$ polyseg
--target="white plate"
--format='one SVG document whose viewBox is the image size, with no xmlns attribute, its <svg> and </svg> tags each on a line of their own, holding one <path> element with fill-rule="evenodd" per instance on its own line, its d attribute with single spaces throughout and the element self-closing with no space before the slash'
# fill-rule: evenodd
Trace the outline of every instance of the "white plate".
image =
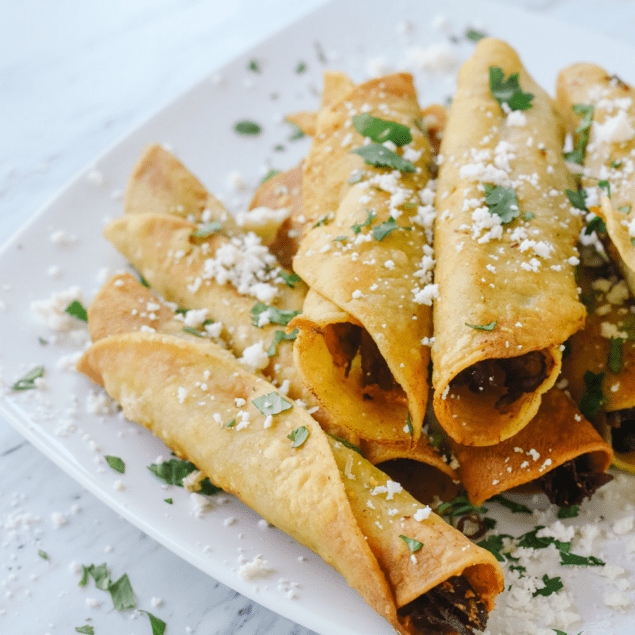
<svg viewBox="0 0 635 635">
<path fill-rule="evenodd" d="M 322 70 L 327 67 L 347 71 L 356 82 L 369 78 L 369 67 L 414 70 L 421 104 L 444 100 L 453 93 L 454 73 L 417 69 L 412 47 L 447 46 L 458 61 L 466 58 L 474 47 L 469 41 L 451 42 L 450 35 L 461 36 L 469 25 L 511 42 L 535 78 L 551 92 L 560 67 L 590 58 L 633 83 L 632 48 L 504 6 L 465 1 L 444 4 L 443 11 L 450 23 L 446 32 L 433 23 L 439 4 L 420 0 L 399 0 L 388 3 L 345 1 L 329 4 L 220 69 L 97 159 L 0 251 L 0 283 L 12 286 L 3 296 L 8 306 L 0 315 L 4 376 L 17 379 L 38 364 L 46 367 L 46 389 L 16 393 L 6 390 L 0 405 L 0 413 L 56 463 L 125 518 L 200 569 L 243 594 L 297 622 L 325 635 L 386 634 L 393 632 L 330 567 L 277 529 L 260 527 L 257 515 L 229 496 L 201 518 L 192 517 L 187 492 L 172 487 L 167 493 L 145 467 L 168 451 L 146 431 L 115 416 L 99 416 L 86 412 L 86 398 L 96 391 L 86 378 L 56 367 L 60 357 L 80 350 L 69 341 L 39 343 L 38 336 L 51 341 L 51 332 L 32 314 L 30 303 L 78 284 L 88 304 L 107 271 L 125 268 L 125 262 L 100 235 L 105 219 L 121 214 L 121 200 L 111 193 L 123 190 L 131 168 L 146 142 L 168 142 L 179 157 L 214 193 L 223 195 L 233 211 L 246 203 L 249 193 L 227 195 L 227 175 L 236 169 L 253 188 L 270 167 L 284 169 L 295 165 L 307 150 L 309 139 L 289 142 L 290 128 L 280 120 L 283 114 L 317 107 Z M 607 609 L 600 592 L 616 590 L 593 570 L 580 568 L 572 575 L 562 573 L 569 596 L 584 622 L 571 625 L 571 633 L 627 633 L 631 627 L 625 614 Z M 585 506 L 583 517 L 566 523 L 576 525 L 604 515 L 603 529 L 632 512 L 632 505 L 615 509 L 615 487 Z M 261 553 L 276 570 L 272 577 L 258 581 L 244 581 L 235 574 L 241 553 L 248 560 Z M 625 541 L 608 540 L 603 555 L 608 562 L 628 567 Z M 535 519 L 512 518 L 498 510 L 502 529 L 516 535 L 533 528 Z M 262 124 L 265 132 L 254 139 L 233 134 L 233 123 L 246 117 Z M 119 455 L 126 463 L 123 492 L 112 488 L 118 475 L 105 466 L 103 455 Z M 502 608 L 492 614 L 492 634 L 507 633 Z M 51 241 L 52 233 L 60 230 L 77 241 L 65 246 Z M 46 274 L 52 264 L 65 273 L 60 280 Z M 94 168 L 105 177 L 101 186 L 88 176 Z M 259 61 L 260 74 L 247 69 L 251 59 Z M 327 52 L 328 66 L 319 61 L 319 51 Z M 625 587 L 621 593 L 632 603 L 632 591 Z M 289 588 L 296 590 L 297 600 L 285 596 Z M 307 65 L 304 73 L 295 72 L 300 61 Z M 229 515 L 238 519 L 234 525 L 224 525 Z M 624 477 L 621 487 L 631 487 L 630 477 Z M 171 508 L 163 501 L 169 495 L 175 500 Z M 273 150 L 280 143 L 286 150 Z"/>
</svg>

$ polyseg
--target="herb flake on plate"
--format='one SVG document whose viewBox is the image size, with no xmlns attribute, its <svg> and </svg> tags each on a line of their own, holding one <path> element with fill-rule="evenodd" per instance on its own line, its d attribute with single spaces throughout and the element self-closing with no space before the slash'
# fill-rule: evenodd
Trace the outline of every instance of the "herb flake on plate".
<svg viewBox="0 0 635 635">
<path fill-rule="evenodd" d="M 82 321 L 87 322 L 88 320 L 87 311 L 85 307 L 78 300 L 74 300 L 65 308 L 65 312 L 70 315 L 75 317 Z"/>
<path fill-rule="evenodd" d="M 140 610 L 140 612 L 145 613 L 148 617 L 151 625 L 152 631 L 152 635 L 164 635 L 167 626 L 164 621 L 145 610 Z"/>
<path fill-rule="evenodd" d="M 37 387 L 35 382 L 39 378 L 43 377 L 44 373 L 44 366 L 37 366 L 24 376 L 12 385 L 11 389 L 15 391 L 19 391 L 33 389 Z"/>
<path fill-rule="evenodd" d="M 238 134 L 243 135 L 252 136 L 260 134 L 262 130 L 261 126 L 257 123 L 253 121 L 249 120 L 242 120 L 234 123 L 234 131 Z"/>
<path fill-rule="evenodd" d="M 302 446 L 309 436 L 309 431 L 304 425 L 293 430 L 292 433 L 287 436 L 292 442 L 292 447 L 295 448 Z"/>
<path fill-rule="evenodd" d="M 266 416 L 269 415 L 275 415 L 292 408 L 293 404 L 288 401 L 279 394 L 275 392 L 270 393 L 253 399 L 252 402 L 261 413 Z"/>
<path fill-rule="evenodd" d="M 406 544 L 412 553 L 416 553 L 418 551 L 423 547 L 423 543 L 415 539 L 410 538 L 404 535 L 398 535 Z"/>
<path fill-rule="evenodd" d="M 475 330 L 488 331 L 493 331 L 497 324 L 497 321 L 494 321 L 487 324 L 481 325 L 477 325 L 473 324 L 465 323 L 465 325 Z"/>
<path fill-rule="evenodd" d="M 486 204 L 488 207 L 490 214 L 499 216 L 501 220 L 501 224 L 509 224 L 519 216 L 520 212 L 518 204 L 517 194 L 513 188 L 507 188 L 500 186 L 494 186 L 488 183 L 484 184 Z"/>
<path fill-rule="evenodd" d="M 121 458 L 114 456 L 109 455 L 105 455 L 104 457 L 108 465 L 114 470 L 122 474 L 125 473 L 125 463 Z"/>
</svg>

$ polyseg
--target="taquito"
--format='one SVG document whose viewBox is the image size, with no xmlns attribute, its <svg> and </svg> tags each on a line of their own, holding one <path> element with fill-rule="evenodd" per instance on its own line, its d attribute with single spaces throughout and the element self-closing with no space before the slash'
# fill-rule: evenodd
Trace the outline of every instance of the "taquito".
<svg viewBox="0 0 635 635">
<path fill-rule="evenodd" d="M 434 305 L 433 381 L 435 414 L 448 435 L 461 445 L 494 445 L 518 433 L 537 413 L 542 395 L 554 384 L 561 368 L 562 344 L 584 324 L 585 310 L 578 298 L 573 266 L 579 262 L 575 245 L 581 227 L 580 212 L 572 207 L 564 192 L 575 186 L 562 157 L 564 126 L 549 96 L 530 77 L 512 48 L 497 39 L 485 38 L 478 43 L 474 55 L 461 67 L 441 146 L 439 181 L 436 198 L 435 253 L 437 260 L 435 275 L 439 296 Z M 499 84 L 516 85 L 519 104 Z"/>
<path fill-rule="evenodd" d="M 598 214 L 603 218 L 610 241 L 605 246 L 620 269 L 632 292 L 635 293 L 635 210 L 635 180 L 633 176 L 635 165 L 633 154 L 635 147 L 635 108 L 633 88 L 616 76 L 593 64 L 581 63 L 566 68 L 559 74 L 557 84 L 557 102 L 572 135 L 575 148 L 575 160 L 584 166 L 581 179 L 587 198 L 587 207 L 599 206 Z"/>
<path fill-rule="evenodd" d="M 453 445 L 453 451 L 459 461 L 461 481 L 472 503 L 479 506 L 491 497 L 511 489 L 532 484 L 536 491 L 544 491 L 551 502 L 564 507 L 580 504 L 584 498 L 590 498 L 597 488 L 613 478 L 605 473 L 611 463 L 613 452 L 588 420 L 584 418 L 571 399 L 557 388 L 552 388 L 543 397 L 537 415 L 515 436 L 496 445 L 482 447 Z"/>
<path fill-rule="evenodd" d="M 400 633 L 431 635 L 448 626 L 465 635 L 484 628 L 487 617 L 503 584 L 501 568 L 491 553 L 475 545 L 420 504 L 356 452 L 329 438 L 303 407 L 294 406 L 269 383 L 244 369 L 227 351 L 206 340 L 194 342 L 158 333 L 139 332 L 109 336 L 90 346 L 77 367 L 120 403 L 126 416 L 150 429 L 180 457 L 186 457 L 217 485 L 235 495 L 270 522 L 309 547 L 340 572 L 351 586 Z"/>
<path fill-rule="evenodd" d="M 392 75 L 355 86 L 341 73 L 326 73 L 322 104 L 317 116 L 315 138 L 304 164 L 301 211 L 307 223 L 292 267 L 310 287 L 302 313 L 289 326 L 300 329 L 294 347 L 295 364 L 304 381 L 331 415 L 361 438 L 384 443 L 417 445 L 427 402 L 429 350 L 421 341 L 431 336 L 432 268 L 431 219 L 420 212 L 424 207 L 420 195 L 428 179 L 427 167 L 431 154 L 428 138 L 417 126 L 421 114 L 410 75 Z M 389 135 L 395 127 L 403 137 L 396 142 L 377 143 L 384 133 Z M 356 152 L 367 149 L 378 154 L 380 159 L 363 158 Z M 364 125 L 380 127 L 381 133 L 369 131 Z"/>
</svg>

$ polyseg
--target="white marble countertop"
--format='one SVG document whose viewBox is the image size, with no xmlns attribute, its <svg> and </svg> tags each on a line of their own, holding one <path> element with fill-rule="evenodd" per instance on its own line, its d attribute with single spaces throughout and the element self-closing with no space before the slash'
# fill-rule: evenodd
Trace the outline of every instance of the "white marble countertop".
<svg viewBox="0 0 635 635">
<path fill-rule="evenodd" d="M 61 0 L 56 2 L 0 0 L 0 123 L 0 243 L 4 242 L 78 171 L 103 150 L 217 66 L 322 3 L 318 0 L 234 0 L 230 3 L 213 0 L 112 0 L 108 2 Z M 37 451 L 7 423 L 0 419 L 0 632 L 59 635 L 89 623 L 97 633 L 143 634 L 152 632 L 145 615 L 116 612 L 92 589 L 79 588 L 71 565 L 107 562 L 115 576 L 127 572 L 141 605 L 168 623 L 167 633 L 301 635 L 311 632 L 239 595 L 188 564 L 118 516 Z M 635 2 L 628 0 L 513 0 L 514 5 L 630 43 L 635 29 Z M 50 555 L 48 561 L 38 556 L 38 549 Z"/>
</svg>

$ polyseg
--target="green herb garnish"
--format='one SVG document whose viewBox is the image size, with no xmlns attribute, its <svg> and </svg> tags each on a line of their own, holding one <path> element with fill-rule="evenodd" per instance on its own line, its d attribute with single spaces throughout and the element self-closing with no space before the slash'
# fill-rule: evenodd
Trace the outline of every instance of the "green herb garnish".
<svg viewBox="0 0 635 635">
<path fill-rule="evenodd" d="M 621 371 L 622 364 L 623 350 L 624 339 L 620 338 L 616 338 L 612 337 L 611 336 L 607 361 L 607 365 L 610 371 L 617 374 Z"/>
<path fill-rule="evenodd" d="M 594 556 L 590 556 L 586 557 L 560 550 L 560 554 L 561 558 L 560 563 L 562 565 L 592 566 L 605 566 L 605 562 Z"/>
<path fill-rule="evenodd" d="M 280 342 L 285 341 L 294 341 L 297 337 L 299 331 L 296 327 L 291 333 L 287 334 L 284 331 L 280 330 L 275 331 L 273 340 L 267 352 L 268 356 L 271 357 L 275 356 L 277 353 L 277 347 Z"/>
<path fill-rule="evenodd" d="M 395 220 L 391 215 L 387 221 L 374 227 L 373 228 L 373 238 L 378 241 L 381 241 L 387 236 L 391 233 L 396 230 L 400 230 L 411 231 L 413 228 L 398 225 Z"/>
<path fill-rule="evenodd" d="M 377 143 L 382 144 L 389 140 L 397 146 L 402 146 L 411 142 L 412 138 L 409 127 L 397 122 L 386 120 L 364 113 L 365 114 L 354 115 L 352 121 L 355 128 L 359 133 Z"/>
<path fill-rule="evenodd" d="M 257 135 L 261 133 L 262 129 L 260 125 L 255 122 L 248 120 L 241 120 L 234 125 L 234 130 L 237 134 L 246 135 Z"/>
<path fill-rule="evenodd" d="M 173 503 L 173 499 L 171 498 L 167 498 L 163 500 L 165 501 L 163 502 L 167 502 L 165 503 L 172 505 Z"/>
<path fill-rule="evenodd" d="M 166 623 L 162 620 L 153 615 L 149 612 L 145 610 L 140 610 L 140 612 L 145 613 L 148 617 L 151 625 L 152 631 L 152 635 L 164 635 L 166 628 Z"/>
<path fill-rule="evenodd" d="M 274 169 L 270 169 L 261 180 L 260 183 L 261 185 L 278 174 L 280 174 L 280 170 Z"/>
<path fill-rule="evenodd" d="M 301 74 L 305 72 L 307 68 L 306 64 L 302 61 L 300 61 L 297 65 L 295 69 L 296 74 Z"/>
<path fill-rule="evenodd" d="M 419 551 L 423 547 L 423 543 L 415 539 L 410 538 L 404 535 L 398 536 L 405 542 L 412 553 Z"/>
<path fill-rule="evenodd" d="M 295 124 L 291 122 L 287 122 L 291 127 L 291 133 L 287 140 L 292 141 L 301 139 L 305 136 L 304 132 Z"/>
<path fill-rule="evenodd" d="M 407 415 L 406 425 L 409 435 L 412 436 L 414 435 L 414 431 L 412 423 L 412 419 L 409 411 Z"/>
<path fill-rule="evenodd" d="M 485 32 L 475 29 L 471 27 L 468 27 L 463 35 L 466 39 L 475 43 L 488 36 Z"/>
<path fill-rule="evenodd" d="M 257 302 L 252 308 L 250 312 L 252 317 L 252 322 L 255 326 L 259 326 L 260 317 L 264 312 L 268 312 L 268 322 L 286 326 L 293 318 L 301 313 L 301 311 L 283 310 L 275 308 L 260 302 Z"/>
<path fill-rule="evenodd" d="M 121 458 L 114 456 L 109 455 L 105 455 L 105 459 L 109 466 L 114 470 L 120 473 L 125 473 L 125 463 Z"/>
<path fill-rule="evenodd" d="M 236 426 L 237 422 L 235 418 L 233 419 L 231 419 L 228 423 L 224 424 L 223 428 L 231 429 L 232 428 Z"/>
<path fill-rule="evenodd" d="M 302 446 L 307 439 L 309 435 L 309 431 L 304 425 L 293 430 L 291 434 L 286 437 L 292 441 L 292 447 L 295 448 Z"/>
<path fill-rule="evenodd" d="M 247 68 L 248 70 L 253 72 L 260 73 L 261 71 L 260 66 L 257 60 L 255 59 L 251 59 L 248 64 Z"/>
<path fill-rule="evenodd" d="M 86 625 L 79 627 L 75 627 L 75 632 L 80 633 L 87 635 L 94 635 L 94 627 L 90 625 Z"/>
<path fill-rule="evenodd" d="M 618 211 L 624 214 L 629 214 L 631 211 L 631 205 L 626 205 L 618 208 Z"/>
<path fill-rule="evenodd" d="M 188 326 L 183 326 L 182 330 L 187 333 L 193 335 L 197 337 L 203 337 L 203 334 L 198 330 L 192 327 Z"/>
<path fill-rule="evenodd" d="M 490 90 L 492 95 L 502 107 L 502 103 L 506 103 L 511 110 L 525 110 L 532 107 L 533 94 L 523 92 L 519 84 L 519 73 L 512 73 L 506 80 L 503 71 L 500 67 L 492 66 L 489 69 Z"/>
<path fill-rule="evenodd" d="M 362 223 L 355 223 L 351 228 L 355 234 L 359 234 L 362 230 L 363 227 L 367 227 L 371 225 L 373 221 L 376 217 L 376 212 L 367 208 L 366 210 L 367 216 L 366 220 Z"/>
<path fill-rule="evenodd" d="M 364 171 L 360 170 L 354 170 L 350 177 L 347 181 L 348 184 L 354 184 L 361 181 L 364 176 Z"/>
<path fill-rule="evenodd" d="M 476 330 L 489 331 L 493 331 L 497 323 L 497 321 L 495 321 L 490 323 L 482 325 L 472 325 L 474 324 L 465 323 L 465 325 L 471 328 Z"/>
<path fill-rule="evenodd" d="M 586 204 L 586 200 L 588 195 L 585 189 L 582 188 L 576 191 L 566 189 L 566 195 L 569 200 L 574 207 L 583 211 L 587 212 L 589 211 Z"/>
<path fill-rule="evenodd" d="M 320 43 L 319 42 L 315 42 L 314 47 L 315 47 L 317 56 L 319 61 L 324 64 L 327 63 L 327 59 L 322 47 Z"/>
<path fill-rule="evenodd" d="M 87 323 L 88 319 L 87 312 L 84 306 L 78 300 L 74 300 L 65 308 L 65 312 Z"/>
<path fill-rule="evenodd" d="M 327 223 L 328 219 L 328 215 L 323 215 L 313 226 L 313 228 L 316 228 L 323 225 Z"/>
<path fill-rule="evenodd" d="M 577 114 L 582 116 L 580 123 L 574 132 L 578 135 L 578 140 L 574 150 L 564 154 L 565 160 L 576 164 L 583 165 L 585 151 L 589 140 L 590 130 L 594 113 L 594 105 L 574 104 L 571 109 Z"/>
<path fill-rule="evenodd" d="M 167 484 L 183 487 L 183 479 L 193 472 L 197 470 L 196 466 L 192 463 L 188 461 L 174 458 L 158 464 L 151 464 L 148 468 L 154 475 Z M 200 493 L 207 495 L 213 495 L 222 491 L 222 489 L 216 486 L 207 477 L 201 481 L 201 486 Z"/>
<path fill-rule="evenodd" d="M 361 448 L 346 440 L 328 432 L 327 433 L 328 435 L 343 445 L 347 448 L 352 450 L 363 456 Z"/>
<path fill-rule="evenodd" d="M 127 609 L 131 609 L 136 607 L 136 599 L 127 574 L 124 574 L 116 581 L 109 586 L 108 590 L 111 596 L 115 610 L 121 611 Z"/>
<path fill-rule="evenodd" d="M 533 592 L 532 597 L 535 597 L 539 595 L 547 597 L 557 592 L 563 588 L 563 584 L 560 577 L 556 577 L 550 578 L 546 573 L 542 579 L 545 586 L 544 587 Z"/>
<path fill-rule="evenodd" d="M 295 288 L 295 283 L 302 281 L 301 277 L 294 273 L 285 270 L 281 270 L 279 274 L 287 286 L 292 287 L 290 288 Z"/>
<path fill-rule="evenodd" d="M 500 495 L 496 495 L 489 499 L 490 501 L 494 501 L 507 508 L 513 513 L 532 514 L 532 510 L 525 505 L 516 502 L 508 499 Z"/>
<path fill-rule="evenodd" d="M 36 367 L 15 383 L 11 386 L 12 390 L 17 391 L 32 389 L 36 388 L 35 381 L 39 378 L 43 377 L 44 371 L 44 367 L 40 366 Z"/>
<path fill-rule="evenodd" d="M 192 234 L 193 237 L 201 237 L 203 238 L 208 237 L 221 231 L 222 229 L 222 223 L 219 221 L 212 221 L 198 227 Z"/>
<path fill-rule="evenodd" d="M 46 552 L 42 550 L 38 550 L 38 554 L 42 559 L 46 560 L 50 560 L 50 556 Z"/>
<path fill-rule="evenodd" d="M 572 505 L 567 507 L 559 507 L 558 511 L 557 516 L 560 519 L 573 518 L 578 516 L 579 512 L 579 505 Z"/>
<path fill-rule="evenodd" d="M 588 420 L 592 420 L 598 413 L 602 406 L 606 404 L 608 400 L 602 393 L 602 382 L 604 377 L 604 373 L 600 373 L 596 374 L 591 371 L 586 371 L 584 377 L 586 391 L 581 400 L 579 406 L 581 412 Z"/>
<path fill-rule="evenodd" d="M 601 217 L 596 215 L 589 221 L 585 227 L 584 234 L 589 235 L 593 232 L 602 233 L 606 233 L 606 226 L 604 221 Z"/>
<path fill-rule="evenodd" d="M 279 394 L 275 392 L 270 393 L 259 397 L 251 401 L 263 415 L 275 415 L 292 408 L 293 404 L 288 401 Z"/>
<path fill-rule="evenodd" d="M 366 163 L 378 167 L 389 167 L 401 171 L 414 173 L 416 169 L 414 164 L 400 156 L 391 150 L 378 143 L 372 143 L 355 149 L 350 152 L 361 156 Z"/>
<path fill-rule="evenodd" d="M 507 188 L 500 186 L 493 186 L 490 184 L 484 184 L 485 198 L 490 214 L 500 216 L 502 224 L 507 224 L 513 221 L 520 213 L 516 191 L 512 188 Z"/>
</svg>

